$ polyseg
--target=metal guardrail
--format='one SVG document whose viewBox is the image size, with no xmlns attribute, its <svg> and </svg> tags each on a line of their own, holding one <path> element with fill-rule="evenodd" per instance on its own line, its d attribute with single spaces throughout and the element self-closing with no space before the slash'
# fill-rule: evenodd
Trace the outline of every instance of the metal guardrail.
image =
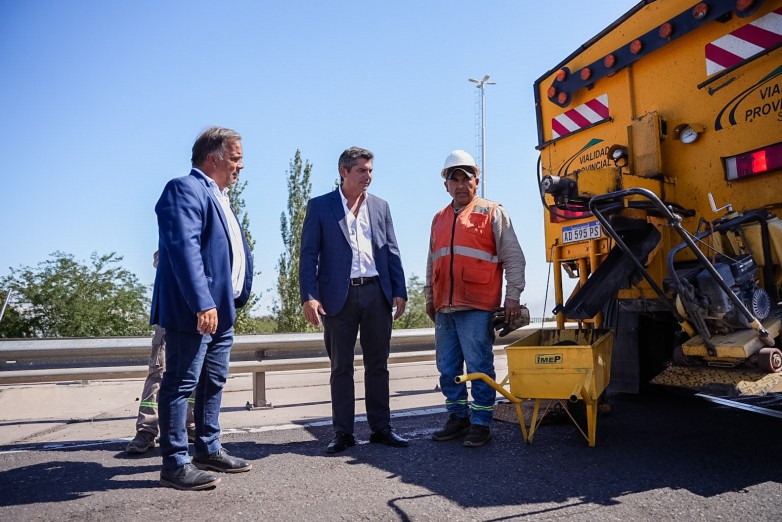
<svg viewBox="0 0 782 522">
<path fill-rule="evenodd" d="M 46 382 L 140 378 L 147 377 L 151 337 L 113 337 L 115 338 L 35 339 L 0 340 L 0 385 Z M 271 407 L 266 399 L 265 372 L 330 368 L 330 363 L 324 347 L 322 333 L 300 334 L 236 335 L 231 354 L 230 370 L 232 374 L 253 373 L 253 401 L 247 405 L 252 408 Z M 392 330 L 390 364 L 435 360 L 433 328 L 424 329 Z M 501 351 L 504 346 L 528 335 L 541 324 L 533 324 L 495 340 L 495 352 Z M 359 366 L 363 363 L 358 342 L 354 365 Z"/>
</svg>

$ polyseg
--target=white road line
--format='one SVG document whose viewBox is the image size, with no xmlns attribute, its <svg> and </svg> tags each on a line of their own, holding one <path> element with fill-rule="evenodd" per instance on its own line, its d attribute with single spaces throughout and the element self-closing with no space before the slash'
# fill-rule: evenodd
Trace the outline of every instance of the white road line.
<svg viewBox="0 0 782 522">
<path fill-rule="evenodd" d="M 0 451 L 0 455 L 36 451 L 53 451 L 65 449 L 74 449 L 102 445 L 129 442 L 133 437 L 122 438 L 99 441 L 58 443 L 21 447 L 10 450 Z M 267 432 L 293 430 L 329 426 L 333 425 L 331 419 L 300 424 L 291 423 L 271 426 L 248 428 L 238 428 L 224 429 L 221 434 L 263 433 Z M 441 407 L 391 413 L 392 419 L 397 418 L 424 416 L 445 413 L 446 409 Z M 421 435 L 428 437 L 435 429 L 403 434 L 407 438 L 417 439 Z M 366 422 L 368 418 L 364 415 L 355 417 L 355 422 Z"/>
</svg>

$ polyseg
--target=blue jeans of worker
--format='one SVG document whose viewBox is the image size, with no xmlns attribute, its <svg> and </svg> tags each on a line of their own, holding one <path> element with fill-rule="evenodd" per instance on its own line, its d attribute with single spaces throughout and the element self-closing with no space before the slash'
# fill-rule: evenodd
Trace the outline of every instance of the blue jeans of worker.
<svg viewBox="0 0 782 522">
<path fill-rule="evenodd" d="M 211 335 L 175 331 L 168 329 L 166 333 L 166 368 L 161 385 L 158 401 L 161 451 L 164 469 L 174 469 L 190 463 L 186 425 L 188 398 L 195 389 L 194 417 L 196 426 L 195 454 L 201 456 L 214 453 L 221 449 L 219 415 L 223 388 L 228 375 L 230 352 L 233 342 L 233 329 Z"/>
<path fill-rule="evenodd" d="M 456 384 L 453 378 L 464 373 L 465 362 L 467 373 L 480 372 L 495 380 L 493 351 L 494 333 L 491 322 L 491 313 L 487 311 L 469 310 L 445 313 L 437 312 L 435 318 L 435 338 L 437 365 L 440 375 L 440 387 L 445 397 L 447 411 L 460 417 L 469 416 L 467 384 Z M 487 426 L 491 424 L 496 393 L 493 388 L 481 380 L 475 380 L 471 382 L 472 400 L 472 423 Z"/>
</svg>

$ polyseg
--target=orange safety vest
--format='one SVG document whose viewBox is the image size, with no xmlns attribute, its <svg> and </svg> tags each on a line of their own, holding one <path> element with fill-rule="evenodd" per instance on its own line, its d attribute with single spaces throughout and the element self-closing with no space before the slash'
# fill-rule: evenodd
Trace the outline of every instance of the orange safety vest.
<svg viewBox="0 0 782 522">
<path fill-rule="evenodd" d="M 432 225 L 431 243 L 433 300 L 436 311 L 449 306 L 470 308 L 489 311 L 500 305 L 501 296 L 502 272 L 498 257 L 491 224 L 497 204 L 481 198 L 476 198 L 456 215 L 450 204 L 435 215 Z"/>
</svg>

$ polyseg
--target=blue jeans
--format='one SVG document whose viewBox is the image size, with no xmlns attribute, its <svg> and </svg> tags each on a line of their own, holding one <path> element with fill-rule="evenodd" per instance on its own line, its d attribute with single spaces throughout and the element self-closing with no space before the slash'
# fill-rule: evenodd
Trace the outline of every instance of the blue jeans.
<svg viewBox="0 0 782 522">
<path fill-rule="evenodd" d="M 446 313 L 438 312 L 435 317 L 435 336 L 437 367 L 440 373 L 440 386 L 446 400 L 446 408 L 449 413 L 462 417 L 469 416 L 467 384 L 456 384 L 453 378 L 464 373 L 465 362 L 467 373 L 480 372 L 495 380 L 493 354 L 494 332 L 491 322 L 491 313 L 487 311 L 470 310 Z M 471 382 L 472 400 L 472 423 L 487 426 L 492 422 L 496 391 L 482 380 L 475 380 Z"/>
<path fill-rule="evenodd" d="M 186 425 L 188 397 L 195 391 L 194 419 L 196 426 L 195 454 L 201 457 L 221 450 L 219 416 L 223 387 L 228 376 L 230 352 L 233 342 L 233 329 L 210 336 L 167 329 L 166 334 L 166 368 L 161 385 L 158 400 L 160 441 L 164 469 L 174 469 L 190 463 Z"/>
</svg>

